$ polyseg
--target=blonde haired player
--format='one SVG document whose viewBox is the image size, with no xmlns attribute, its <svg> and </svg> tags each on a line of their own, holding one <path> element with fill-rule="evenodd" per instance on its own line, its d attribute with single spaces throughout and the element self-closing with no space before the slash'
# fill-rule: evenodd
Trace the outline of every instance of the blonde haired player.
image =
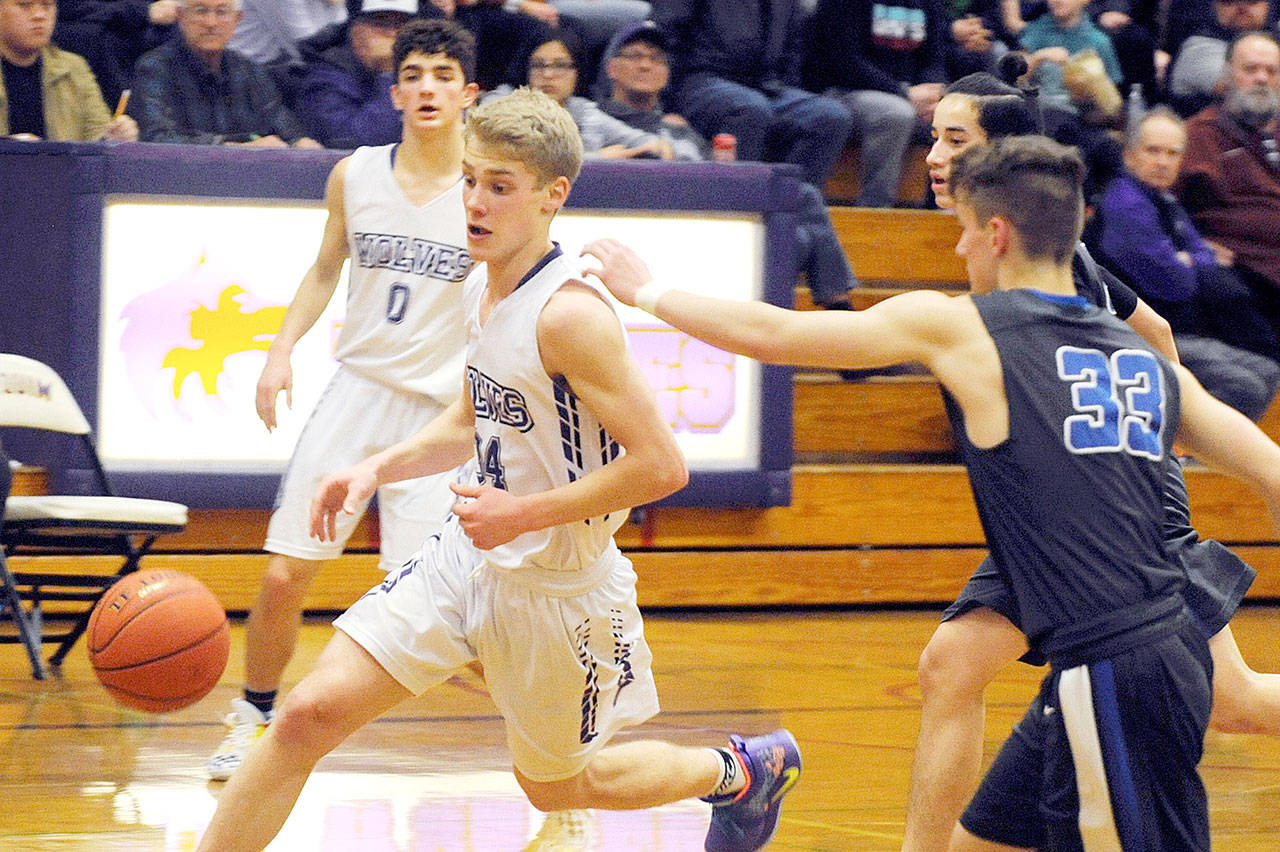
<svg viewBox="0 0 1280 852">
<path fill-rule="evenodd" d="M 440 683 L 458 668 L 478 660 L 505 725 L 517 780 L 539 810 L 644 808 L 702 795 L 715 805 L 706 847 L 711 852 L 748 852 L 764 847 L 776 830 L 781 800 L 799 778 L 801 756 L 786 730 L 746 740 L 735 735 L 726 749 L 682 747 L 651 740 L 608 746 L 612 734 L 657 713 L 657 698 L 635 595 L 636 575 L 611 538 L 633 504 L 654 501 L 682 486 L 688 478 L 682 455 L 639 369 L 628 355 L 623 327 L 600 291 L 581 280 L 577 258 L 566 258 L 549 238 L 550 223 L 567 198 L 582 161 L 581 140 L 568 112 L 541 93 L 523 89 L 470 111 L 463 162 L 469 248 L 478 265 L 466 282 L 464 297 L 467 336 L 465 385 L 462 397 L 416 435 L 324 480 L 312 506 L 312 530 L 321 540 L 332 540 L 339 520 L 385 483 L 446 471 L 475 455 L 480 484 L 452 486 L 461 499 L 440 533 L 428 539 L 417 556 L 337 619 L 335 634 L 311 673 L 289 694 L 275 719 L 231 780 L 199 848 L 224 852 L 261 849 L 277 834 L 316 761 L 353 732 L 402 700 Z"/>
<path fill-rule="evenodd" d="M 457 398 L 465 337 L 462 322 L 462 282 L 470 268 L 462 206 L 461 168 L 463 112 L 476 98 L 474 37 L 452 21 L 412 21 L 399 32 L 393 50 L 397 71 L 391 97 L 403 116 L 403 141 L 395 145 L 361 148 L 335 165 L 326 187 L 327 220 L 317 258 L 303 279 L 272 344 L 257 389 L 257 412 L 269 430 L 275 427 L 277 396 L 292 393 L 290 354 L 298 339 L 314 325 L 333 295 L 344 261 L 351 260 L 347 310 L 336 353 L 340 366 L 306 424 L 280 486 L 264 546 L 271 556 L 247 623 L 244 698 L 233 699 L 226 738 L 205 766 L 213 780 L 226 780 L 239 766 L 248 747 L 269 723 L 281 678 L 295 648 L 305 593 L 326 560 L 339 556 L 372 493 L 342 519 L 328 541 L 317 541 L 309 535 L 309 502 L 321 477 L 411 435 Z M 382 571 L 399 568 L 427 535 L 440 528 L 452 502 L 448 474 L 387 485 L 378 490 Z"/>
</svg>

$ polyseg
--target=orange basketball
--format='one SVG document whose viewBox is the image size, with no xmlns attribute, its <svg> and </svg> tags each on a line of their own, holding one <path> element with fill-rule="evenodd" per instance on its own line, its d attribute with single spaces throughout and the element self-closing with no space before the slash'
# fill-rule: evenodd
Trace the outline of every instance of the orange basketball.
<svg viewBox="0 0 1280 852">
<path fill-rule="evenodd" d="M 142 570 L 127 575 L 106 591 L 92 612 L 86 634 L 89 658 L 97 678 L 119 704 L 154 713 L 174 711 L 191 705 L 210 692 L 224 672 L 229 652 L 229 627 L 223 607 L 213 593 L 196 578 L 180 572 Z"/>
</svg>

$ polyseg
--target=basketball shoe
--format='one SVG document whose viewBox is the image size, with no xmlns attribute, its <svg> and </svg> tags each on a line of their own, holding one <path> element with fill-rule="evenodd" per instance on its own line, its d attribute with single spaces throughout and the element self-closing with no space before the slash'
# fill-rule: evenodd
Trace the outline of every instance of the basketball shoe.
<svg viewBox="0 0 1280 852">
<path fill-rule="evenodd" d="M 206 769 L 210 778 L 216 781 L 226 781 L 239 768 L 252 744 L 264 733 L 274 713 L 264 714 L 243 698 L 232 699 L 232 710 L 223 721 L 229 730 L 218 749 L 206 762 Z"/>
<path fill-rule="evenodd" d="M 591 812 L 587 810 L 563 810 L 548 813 L 538 833 L 525 848 L 523 852 L 590 852 L 594 839 L 594 833 Z"/>
<path fill-rule="evenodd" d="M 782 799 L 797 783 L 802 767 L 800 752 L 794 737 L 784 728 L 749 740 L 733 734 L 729 743 L 747 775 L 747 786 L 729 801 L 714 802 L 711 821 L 705 843 L 706 852 L 754 852 L 765 846 L 773 837 L 777 829 Z"/>
</svg>

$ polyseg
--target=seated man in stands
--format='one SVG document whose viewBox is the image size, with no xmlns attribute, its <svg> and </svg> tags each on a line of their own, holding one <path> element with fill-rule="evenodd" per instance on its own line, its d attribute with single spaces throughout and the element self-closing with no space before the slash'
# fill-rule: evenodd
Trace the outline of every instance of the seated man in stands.
<svg viewBox="0 0 1280 852">
<path fill-rule="evenodd" d="M 705 160 L 707 155 L 707 143 L 680 114 L 663 112 L 660 100 L 670 77 L 666 35 L 651 21 L 643 21 L 621 31 L 605 50 L 604 68 L 611 85 L 610 97 L 599 105 L 603 112 L 639 130 L 656 135 L 669 143 L 677 160 Z M 803 270 L 814 302 L 827 308 L 844 309 L 850 308 L 849 293 L 858 283 L 835 233 L 820 189 L 805 181 L 801 186 L 801 207 L 797 215 L 797 270 Z"/>
<path fill-rule="evenodd" d="M 1213 395 L 1255 420 L 1265 411 L 1280 383 L 1280 342 L 1249 287 L 1205 243 L 1171 192 L 1185 149 L 1185 130 L 1181 119 L 1163 107 L 1148 113 L 1130 136 L 1125 153 L 1126 172 L 1112 182 L 1103 197 L 1091 227 L 1098 230 L 1093 243 L 1101 260 L 1126 279 L 1139 295 L 1171 323 L 1182 362 Z"/>
<path fill-rule="evenodd" d="M 112 118 L 85 59 L 52 46 L 51 39 L 57 16 L 56 0 L 0 0 L 0 136 L 61 141 L 134 140 L 138 135 L 138 127 L 128 115 Z"/>
<path fill-rule="evenodd" d="M 811 20 L 805 62 L 806 87 L 842 102 L 853 117 L 852 138 L 858 140 L 861 188 L 854 205 L 872 207 L 890 207 L 896 204 L 903 157 L 915 135 L 924 140 L 946 80 L 949 21 L 941 0 L 894 0 L 888 3 L 869 0 L 820 0 Z"/>
<path fill-rule="evenodd" d="M 1230 48 L 1224 100 L 1195 115 L 1187 124 L 1187 151 L 1179 178 L 1179 197 L 1205 238 L 1228 248 L 1234 255 L 1234 265 L 1256 291 L 1273 325 L 1280 329 L 1280 199 L 1280 44 L 1271 34 L 1255 33 L 1240 37 Z"/>
<path fill-rule="evenodd" d="M 706 139 L 725 132 L 735 137 L 738 160 L 797 163 L 803 170 L 805 179 L 821 189 L 845 146 L 853 120 L 842 103 L 801 89 L 802 0 L 655 0 L 653 18 L 670 40 L 671 65 L 678 75 L 673 84 L 673 104 Z"/>
<path fill-rule="evenodd" d="M 277 89 L 264 68 L 226 47 L 240 18 L 240 0 L 181 0 L 178 22 L 180 35 L 145 55 L 137 63 L 132 113 L 137 117 L 143 141 L 207 144 L 234 144 L 261 147 L 320 147 L 304 130 L 297 118 L 283 105 Z"/>
<path fill-rule="evenodd" d="M 1212 21 L 1208 21 L 1180 45 L 1169 74 L 1169 92 L 1172 105 L 1183 115 L 1190 115 L 1210 105 L 1218 94 L 1226 66 L 1227 51 L 1232 42 L 1243 34 L 1264 29 L 1270 16 L 1270 0 L 1213 0 L 1212 5 Z"/>
<path fill-rule="evenodd" d="M 390 88 L 394 82 L 392 46 L 399 28 L 418 12 L 418 0 L 351 0 L 353 15 L 346 23 L 326 28 L 302 44 L 309 66 L 296 107 L 322 145 L 332 148 L 349 148 L 383 145 L 400 141 L 402 120 L 391 99 Z"/>
</svg>

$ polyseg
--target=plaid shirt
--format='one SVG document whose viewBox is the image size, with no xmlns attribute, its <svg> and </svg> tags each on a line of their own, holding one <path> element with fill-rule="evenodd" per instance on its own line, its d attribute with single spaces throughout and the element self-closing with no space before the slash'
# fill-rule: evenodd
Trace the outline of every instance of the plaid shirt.
<svg viewBox="0 0 1280 852">
<path fill-rule="evenodd" d="M 263 67 L 230 50 L 223 51 L 219 73 L 210 71 L 179 36 L 143 56 L 137 64 L 132 113 L 139 124 L 141 141 L 216 144 L 233 141 L 248 141 L 261 136 L 277 135 L 289 144 L 307 134 L 298 119 L 284 106 L 278 91 Z"/>
</svg>

